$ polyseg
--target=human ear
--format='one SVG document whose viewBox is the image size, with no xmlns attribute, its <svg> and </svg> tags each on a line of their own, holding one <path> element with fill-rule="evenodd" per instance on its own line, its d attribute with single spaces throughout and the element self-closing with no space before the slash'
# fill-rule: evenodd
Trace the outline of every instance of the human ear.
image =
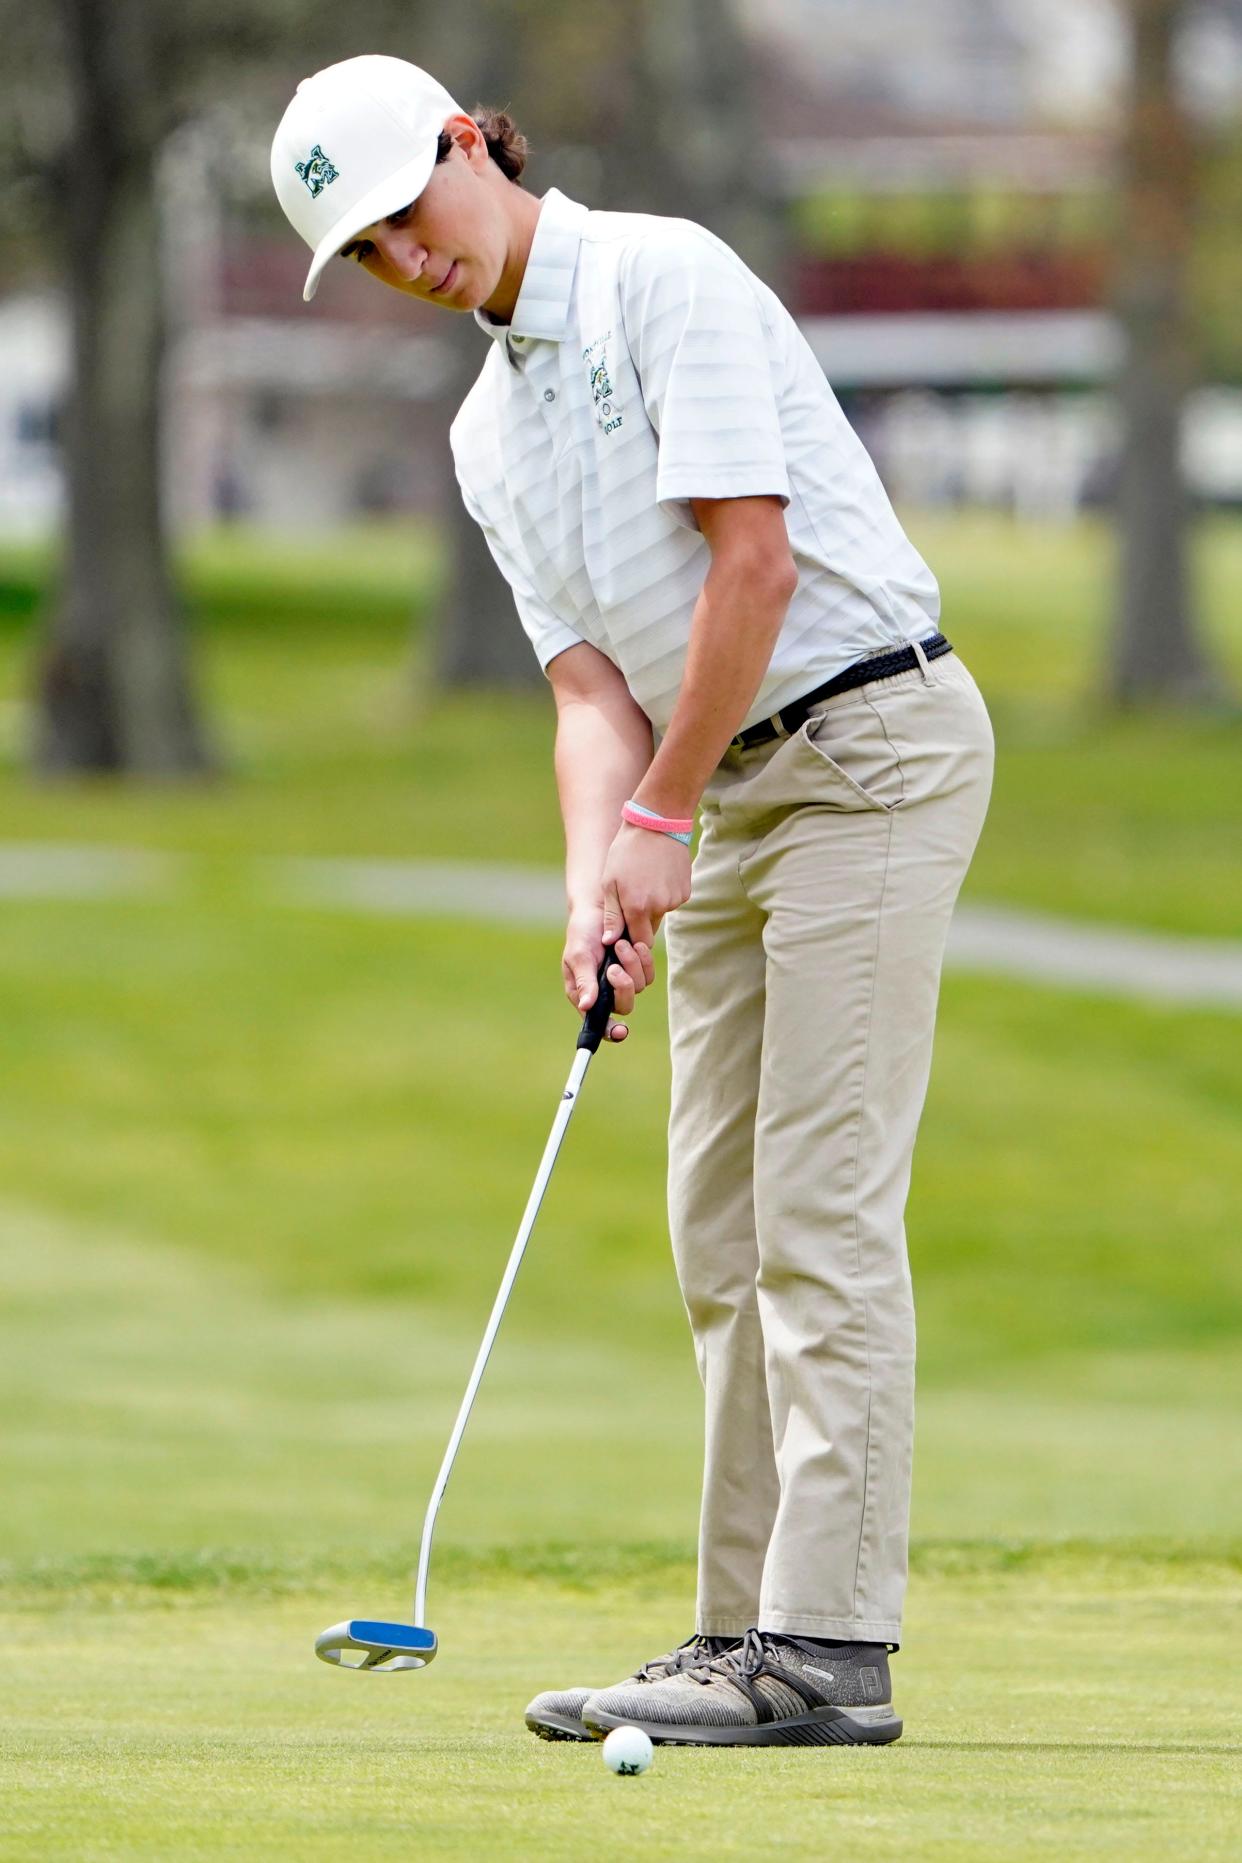
<svg viewBox="0 0 1242 1863">
<path fill-rule="evenodd" d="M 444 126 L 456 148 L 460 149 L 466 160 L 476 167 L 489 160 L 486 139 L 474 118 L 462 113 L 448 119 Z"/>
</svg>

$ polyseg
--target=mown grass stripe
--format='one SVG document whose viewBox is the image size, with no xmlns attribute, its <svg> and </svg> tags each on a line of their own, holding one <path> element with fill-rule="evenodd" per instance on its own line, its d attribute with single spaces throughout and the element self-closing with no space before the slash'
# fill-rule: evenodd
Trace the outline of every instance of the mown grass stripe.
<svg viewBox="0 0 1242 1863">
<path fill-rule="evenodd" d="M 404 1585 L 416 1562 L 416 1546 L 404 1543 L 363 1554 L 348 1551 L 322 1553 L 302 1559 L 274 1558 L 245 1548 L 200 1548 L 179 1555 L 121 1554 L 0 1563 L 0 1589 L 11 1594 L 127 1591 L 131 1592 L 287 1595 L 345 1582 L 354 1587 Z M 1069 1567 L 1098 1579 L 1178 1573 L 1225 1578 L 1242 1573 L 1242 1544 L 1141 1540 L 1097 1541 L 1080 1539 L 950 1540 L 914 1541 L 909 1557 L 915 1577 L 960 1578 L 1065 1572 Z M 554 1543 L 475 1549 L 448 1546 L 437 1551 L 436 1583 L 460 1589 L 481 1582 L 546 1582 L 573 1589 L 592 1590 L 629 1582 L 688 1577 L 694 1566 L 693 1548 L 673 1542 L 642 1542 L 602 1549 Z"/>
</svg>

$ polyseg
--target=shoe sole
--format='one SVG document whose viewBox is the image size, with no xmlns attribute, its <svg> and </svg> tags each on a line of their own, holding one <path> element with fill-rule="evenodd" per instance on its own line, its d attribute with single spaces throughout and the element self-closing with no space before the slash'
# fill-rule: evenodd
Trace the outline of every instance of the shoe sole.
<svg viewBox="0 0 1242 1863">
<path fill-rule="evenodd" d="M 827 1706 L 796 1717 L 759 1725 L 708 1726 L 632 1720 L 599 1712 L 583 1722 L 589 1734 L 600 1738 L 618 1726 L 634 1726 L 645 1732 L 654 1744 L 709 1746 L 745 1745 L 749 1746 L 889 1744 L 900 1738 L 904 1725 L 890 1707 L 846 1710 Z"/>
<path fill-rule="evenodd" d="M 597 1738 L 580 1719 L 550 1714 L 542 1717 L 526 1716 L 526 1727 L 539 1738 L 550 1741 L 567 1741 L 592 1742 Z"/>
</svg>

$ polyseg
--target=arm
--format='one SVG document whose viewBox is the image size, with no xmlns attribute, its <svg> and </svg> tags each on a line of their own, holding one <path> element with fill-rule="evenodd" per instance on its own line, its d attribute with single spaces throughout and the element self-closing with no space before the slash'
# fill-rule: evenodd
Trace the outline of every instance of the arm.
<svg viewBox="0 0 1242 1863">
<path fill-rule="evenodd" d="M 604 654 L 585 642 L 553 658 L 547 670 L 557 705 L 555 767 L 566 841 L 566 887 L 569 910 L 589 909 L 602 904 L 601 876 L 607 852 L 617 831 L 624 802 L 631 797 L 652 760 L 653 738 L 651 723 L 634 700 L 619 670 Z"/>
<path fill-rule="evenodd" d="M 773 496 L 691 501 L 699 527 L 709 543 L 713 559 L 694 612 L 685 672 L 667 732 L 634 799 L 668 817 L 692 818 L 707 781 L 750 708 L 769 663 L 797 580 L 780 501 Z"/>
<path fill-rule="evenodd" d="M 634 792 L 653 755 L 652 727 L 613 662 L 588 643 L 580 643 L 551 659 L 547 669 L 557 706 L 555 767 L 566 841 L 566 883 L 569 923 L 562 966 L 567 997 L 576 1009 L 584 1012 L 596 1000 L 598 968 L 603 954 L 603 867 L 620 822 L 622 805 Z M 649 943 L 636 948 L 622 940 L 608 977 L 614 986 L 618 1015 L 631 1014 L 635 995 L 655 978 Z M 609 1027 L 612 1040 L 624 1039 L 627 1029 L 620 1022 Z"/>
</svg>

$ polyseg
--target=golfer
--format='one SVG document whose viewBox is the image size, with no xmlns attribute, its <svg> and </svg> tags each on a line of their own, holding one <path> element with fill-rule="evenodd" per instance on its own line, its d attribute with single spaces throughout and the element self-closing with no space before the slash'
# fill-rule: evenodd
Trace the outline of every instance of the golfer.
<svg viewBox="0 0 1242 1863">
<path fill-rule="evenodd" d="M 747 1745 L 889 1742 L 900 1734 L 888 1667 L 902 1635 L 912 1451 L 915 1327 L 903 1220 L 951 912 L 986 813 L 994 751 L 987 713 L 971 676 L 940 631 L 937 583 L 900 528 L 874 469 L 787 310 L 720 238 L 680 218 L 593 210 L 552 188 L 539 200 L 520 185 L 527 145 L 506 114 L 463 110 L 428 73 L 397 59 L 359 56 L 301 84 L 275 135 L 271 170 L 281 205 L 314 254 L 303 295 L 309 300 L 328 261 L 355 263 L 384 285 L 478 322 L 483 366 L 450 431 L 460 492 L 499 565 L 557 701 L 555 762 L 568 854 L 564 989 L 577 1012 L 592 1004 L 605 945 L 614 944 L 615 1040 L 654 973 L 653 942 L 665 920 L 672 1071 L 668 1193 L 672 1244 L 707 1400 L 696 1632 L 615 1687 L 544 1692 L 526 1710 L 536 1734 L 580 1738 L 635 1722 L 655 1740 Z"/>
</svg>

